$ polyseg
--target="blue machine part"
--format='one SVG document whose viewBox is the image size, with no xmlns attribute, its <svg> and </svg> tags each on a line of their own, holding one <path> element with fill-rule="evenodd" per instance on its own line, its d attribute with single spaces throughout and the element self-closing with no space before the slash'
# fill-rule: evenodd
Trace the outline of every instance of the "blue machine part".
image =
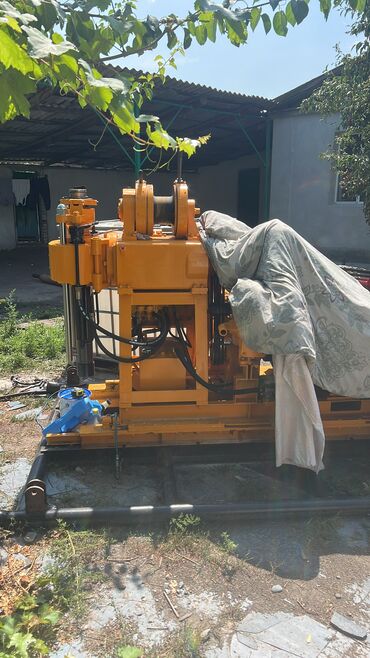
<svg viewBox="0 0 370 658">
<path fill-rule="evenodd" d="M 65 414 L 67 410 L 76 404 L 84 398 L 91 398 L 91 392 L 87 389 L 79 387 L 72 387 L 70 388 L 66 388 L 59 391 L 58 395 L 60 414 L 61 416 Z"/>
<path fill-rule="evenodd" d="M 100 415 L 104 409 L 98 401 L 90 399 L 91 392 L 86 390 L 86 395 L 76 399 L 76 402 L 70 407 L 58 418 L 45 427 L 43 431 L 43 436 L 50 434 L 59 434 L 73 431 L 79 424 L 94 423 L 96 418 L 92 411 L 94 409 L 98 409 Z M 72 389 L 67 389 L 61 392 L 64 398 L 73 396 Z"/>
</svg>

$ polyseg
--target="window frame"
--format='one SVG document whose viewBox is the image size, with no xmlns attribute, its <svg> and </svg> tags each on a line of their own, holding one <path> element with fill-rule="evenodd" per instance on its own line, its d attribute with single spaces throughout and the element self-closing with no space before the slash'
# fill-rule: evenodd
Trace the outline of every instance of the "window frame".
<svg viewBox="0 0 370 658">
<path fill-rule="evenodd" d="M 363 202 L 360 197 L 360 195 L 356 195 L 356 199 L 354 200 L 347 200 L 343 199 L 339 200 L 338 197 L 339 189 L 339 173 L 337 170 L 335 173 L 335 178 L 334 199 L 334 203 L 339 205 L 343 204 L 355 206 L 360 207 L 358 206 L 363 206 Z"/>
</svg>

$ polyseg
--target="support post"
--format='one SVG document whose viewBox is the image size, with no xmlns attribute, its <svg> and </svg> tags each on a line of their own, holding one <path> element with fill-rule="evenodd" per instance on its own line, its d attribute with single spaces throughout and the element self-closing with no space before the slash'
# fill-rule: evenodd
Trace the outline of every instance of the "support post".
<svg viewBox="0 0 370 658">
<path fill-rule="evenodd" d="M 265 131 L 265 166 L 264 189 L 264 219 L 267 220 L 269 219 L 270 209 L 270 198 L 271 176 L 271 166 L 272 144 L 272 140 L 273 120 L 267 116 L 266 120 Z"/>
<path fill-rule="evenodd" d="M 134 142 L 133 151 L 134 149 L 134 163 L 135 181 L 139 180 L 141 168 L 141 157 L 140 146 Z M 134 113 L 136 118 L 138 115 L 139 111 L 137 105 L 135 103 Z M 139 125 L 139 137 L 140 135 L 140 123 Z"/>
</svg>

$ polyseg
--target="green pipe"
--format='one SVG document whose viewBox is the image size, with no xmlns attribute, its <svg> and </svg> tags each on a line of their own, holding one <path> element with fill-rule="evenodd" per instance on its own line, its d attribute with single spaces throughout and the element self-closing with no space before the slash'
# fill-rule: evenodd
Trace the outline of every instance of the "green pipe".
<svg viewBox="0 0 370 658">
<path fill-rule="evenodd" d="M 134 151 L 134 165 L 135 181 L 139 180 L 141 168 L 141 147 L 137 144 L 134 143 L 133 149 Z M 137 117 L 139 111 L 137 106 L 135 103 L 134 111 L 135 117 Z M 140 136 L 140 130 L 141 126 L 139 123 L 139 138 Z"/>
<path fill-rule="evenodd" d="M 210 112 L 221 115 L 229 115 L 235 118 L 239 118 L 240 117 L 253 119 L 260 118 L 264 118 L 257 115 L 259 114 L 240 114 L 233 111 L 221 110 L 214 109 L 207 106 L 202 106 L 198 104 L 196 107 L 193 106 L 170 101 L 165 101 L 160 99 L 154 98 L 152 103 L 158 103 L 163 105 L 176 107 L 189 110 L 195 109 L 197 112 L 201 111 Z"/>
<path fill-rule="evenodd" d="M 114 132 L 109 125 L 106 125 L 106 118 L 102 117 L 98 111 L 94 110 L 96 114 L 102 122 L 106 127 L 108 131 L 111 135 L 120 148 L 124 153 L 130 162 L 134 165 L 134 160 L 120 141 Z"/>
<path fill-rule="evenodd" d="M 248 132 L 244 126 L 242 124 L 239 118 L 237 118 L 237 122 L 238 122 L 240 128 L 250 144 L 257 155 L 259 159 L 262 163 L 265 168 L 266 164 L 264 159 L 258 150 Z"/>
</svg>

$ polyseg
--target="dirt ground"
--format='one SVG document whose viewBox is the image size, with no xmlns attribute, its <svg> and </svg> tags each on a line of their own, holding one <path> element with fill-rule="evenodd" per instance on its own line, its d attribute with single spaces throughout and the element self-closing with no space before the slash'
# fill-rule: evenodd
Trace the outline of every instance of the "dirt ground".
<svg viewBox="0 0 370 658">
<path fill-rule="evenodd" d="M 258 521 L 234 521 L 224 518 L 212 523 L 190 517 L 159 527 L 141 523 L 133 528 L 117 527 L 99 528 L 89 539 L 89 551 L 80 554 L 85 569 L 90 576 L 79 589 L 84 606 L 79 612 L 66 611 L 50 658 L 120 658 L 117 647 L 128 646 L 140 647 L 143 656 L 154 658 L 315 658 L 370 657 L 370 640 L 360 641 L 335 630 L 330 623 L 334 611 L 370 631 L 370 516 L 355 517 L 337 516 L 282 519 L 263 518 Z M 112 456 L 91 457 L 51 465 L 46 480 L 51 505 L 126 504 L 130 505 L 157 504 L 163 502 L 163 472 L 157 463 L 144 459 L 139 464 L 124 462 L 120 482 L 115 481 Z M 243 499 L 275 500 L 280 497 L 293 498 L 298 494 L 291 470 L 286 477 L 278 478 L 268 455 L 259 461 L 233 464 L 178 462 L 175 469 L 179 502 L 219 502 Z M 67 531 L 34 528 L 37 534 L 26 543 L 27 528 L 17 528 L 3 534 L 2 547 L 8 557 L 1 567 L 1 579 L 3 613 L 11 610 L 12 600 L 27 590 L 50 562 L 59 563 L 54 551 L 62 533 L 68 538 L 71 553 L 75 555 L 83 545 L 85 528 L 73 526 Z M 34 420 L 16 422 L 7 402 L 0 402 L 0 506 L 11 508 L 21 493 L 41 432 Z M 368 449 L 364 444 L 361 449 L 354 446 L 350 456 L 329 451 L 321 486 L 330 495 L 368 495 L 370 484 Z M 41 403 L 27 400 L 25 410 Z"/>
</svg>

